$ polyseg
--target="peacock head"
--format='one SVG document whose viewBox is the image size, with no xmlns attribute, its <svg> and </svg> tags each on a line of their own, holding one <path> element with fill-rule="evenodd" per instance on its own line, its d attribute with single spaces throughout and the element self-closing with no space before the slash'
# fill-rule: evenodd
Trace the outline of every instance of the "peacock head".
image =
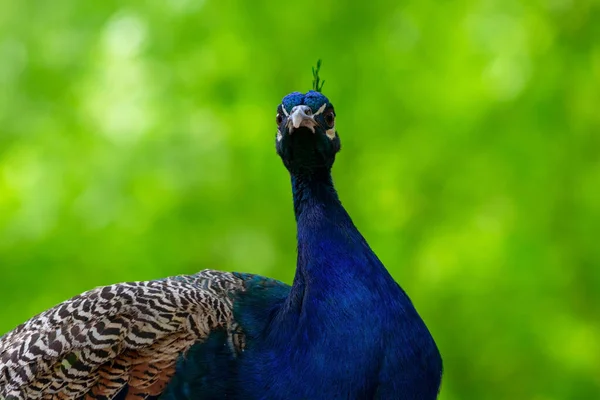
<svg viewBox="0 0 600 400">
<path fill-rule="evenodd" d="M 276 139 L 276 149 L 287 169 L 292 173 L 310 173 L 322 169 L 330 169 L 334 162 L 336 153 L 340 150 L 341 144 L 335 126 L 335 114 L 334 107 L 322 93 L 312 90 L 304 94 L 297 92 L 291 93 L 284 97 L 277 109 L 276 122 L 278 127 Z"/>
</svg>

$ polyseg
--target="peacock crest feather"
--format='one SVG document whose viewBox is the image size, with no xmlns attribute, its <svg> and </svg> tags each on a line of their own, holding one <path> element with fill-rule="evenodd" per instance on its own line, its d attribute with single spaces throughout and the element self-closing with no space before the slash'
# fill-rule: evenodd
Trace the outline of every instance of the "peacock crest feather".
<svg viewBox="0 0 600 400">
<path fill-rule="evenodd" d="M 313 81 L 313 90 L 317 92 L 322 92 L 322 89 L 325 82 L 323 79 L 321 82 L 319 75 L 320 70 L 321 66 L 321 59 L 319 59 L 318 61 L 317 59 L 316 67 L 312 67 Z"/>
</svg>

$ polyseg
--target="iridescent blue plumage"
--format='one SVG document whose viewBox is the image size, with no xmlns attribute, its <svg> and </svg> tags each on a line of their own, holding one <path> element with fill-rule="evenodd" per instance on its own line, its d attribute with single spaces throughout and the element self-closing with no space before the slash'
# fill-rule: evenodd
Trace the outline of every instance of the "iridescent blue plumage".
<svg viewBox="0 0 600 400">
<path fill-rule="evenodd" d="M 312 90 L 304 94 L 297 92 L 293 92 L 284 97 L 282 101 L 282 104 L 288 112 L 291 111 L 294 106 L 301 105 L 307 105 L 315 112 L 324 104 L 330 103 L 329 102 L 328 98 L 321 93 Z"/>
</svg>

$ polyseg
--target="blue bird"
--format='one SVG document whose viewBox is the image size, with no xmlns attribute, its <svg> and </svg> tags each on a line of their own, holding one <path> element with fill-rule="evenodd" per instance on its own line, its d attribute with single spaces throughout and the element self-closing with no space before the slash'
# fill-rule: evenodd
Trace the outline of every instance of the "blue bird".
<svg viewBox="0 0 600 400">
<path fill-rule="evenodd" d="M 154 281 L 121 283 L 88 291 L 34 317 L 0 338 L 0 399 L 160 399 L 171 400 L 238 399 L 242 400 L 323 399 L 385 399 L 428 400 L 437 398 L 442 377 L 442 360 L 434 340 L 407 295 L 393 279 L 357 229 L 339 199 L 332 181 L 331 170 L 340 147 L 333 104 L 320 91 L 314 90 L 304 93 L 295 92 L 285 96 L 277 109 L 276 149 L 291 177 L 294 210 L 297 226 L 297 268 L 292 286 L 258 275 L 205 270 L 193 275 L 177 276 Z"/>
</svg>

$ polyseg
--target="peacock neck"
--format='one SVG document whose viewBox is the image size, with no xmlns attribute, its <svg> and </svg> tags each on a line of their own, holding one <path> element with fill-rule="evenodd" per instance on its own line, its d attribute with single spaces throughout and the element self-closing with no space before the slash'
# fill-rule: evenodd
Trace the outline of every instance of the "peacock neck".
<svg viewBox="0 0 600 400">
<path fill-rule="evenodd" d="M 359 278 L 358 274 L 367 277 L 368 270 L 357 270 L 357 264 L 366 264 L 355 262 L 359 259 L 366 260 L 372 253 L 341 203 L 334 188 L 329 168 L 305 174 L 292 174 L 292 183 L 294 208 L 297 225 L 297 242 L 298 250 L 297 269 L 287 306 L 291 310 L 300 311 L 311 293 L 321 295 L 325 292 L 348 286 L 344 283 L 350 277 Z"/>
<path fill-rule="evenodd" d="M 309 173 L 302 173 L 292 174 L 292 187 L 294 206 L 294 210 L 298 228 L 298 235 L 305 228 L 317 228 L 323 224 L 326 220 L 334 220 L 339 223 L 344 223 L 347 225 L 352 225 L 350 218 L 344 209 L 334 188 L 330 170 L 328 169 L 322 169 Z"/>
</svg>

